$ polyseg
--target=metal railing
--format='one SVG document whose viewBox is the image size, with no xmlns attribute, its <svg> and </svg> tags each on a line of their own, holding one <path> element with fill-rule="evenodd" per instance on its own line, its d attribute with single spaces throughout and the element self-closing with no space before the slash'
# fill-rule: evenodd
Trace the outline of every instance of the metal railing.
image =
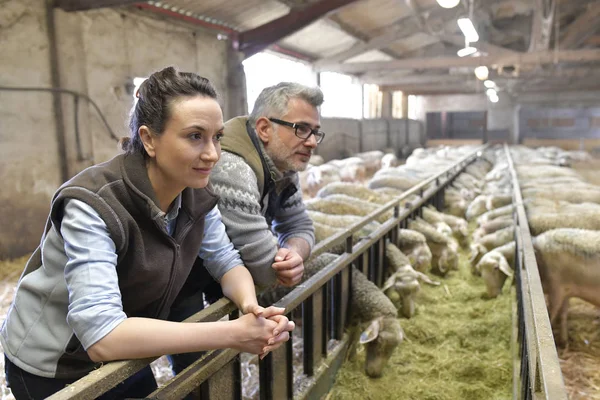
<svg viewBox="0 0 600 400">
<path fill-rule="evenodd" d="M 515 239 L 516 243 L 515 266 L 516 295 L 517 299 L 517 338 L 518 342 L 515 348 L 518 352 L 516 359 L 513 386 L 513 398 L 521 400 L 537 399 L 560 400 L 566 400 L 567 396 L 548 313 L 535 255 L 528 222 L 524 206 L 517 175 L 508 146 L 505 143 L 504 147 L 512 180 L 515 227 Z"/>
<path fill-rule="evenodd" d="M 314 249 L 311 257 L 315 257 L 344 242 L 346 251 L 325 267 L 274 304 L 284 308 L 289 318 L 293 310 L 301 306 L 303 322 L 302 326 L 303 346 L 303 371 L 307 378 L 307 387 L 300 393 L 294 393 L 294 384 L 292 350 L 292 339 L 259 362 L 260 400 L 303 398 L 317 385 L 317 377 L 330 367 L 323 360 L 340 351 L 339 347 L 330 351 L 328 344 L 330 339 L 341 341 L 347 338 L 344 334 L 350 312 L 351 273 L 350 266 L 354 265 L 380 287 L 383 282 L 387 261 L 385 255 L 385 243 L 387 239 L 397 243 L 398 229 L 406 227 L 410 219 L 422 215 L 422 207 L 430 203 L 440 210 L 444 205 L 444 190 L 467 166 L 481 155 L 486 146 L 482 146 L 443 171 L 422 182 L 363 218 L 343 231 L 319 243 Z M 192 392 L 202 399 L 241 399 L 241 380 L 239 352 L 233 349 L 223 349 L 209 352 L 147 397 L 153 399 L 178 399 Z M 111 362 L 92 372 L 49 398 L 53 400 L 78 399 L 93 399 L 106 392 L 156 359 L 157 358 Z M 234 304 L 225 297 L 189 318 L 185 322 L 215 321 L 225 316 L 237 318 L 238 312 Z M 374 232 L 354 243 L 353 235 L 364 226 L 392 209 L 393 217 L 381 225 Z M 410 197 L 410 203 L 404 203 Z"/>
</svg>

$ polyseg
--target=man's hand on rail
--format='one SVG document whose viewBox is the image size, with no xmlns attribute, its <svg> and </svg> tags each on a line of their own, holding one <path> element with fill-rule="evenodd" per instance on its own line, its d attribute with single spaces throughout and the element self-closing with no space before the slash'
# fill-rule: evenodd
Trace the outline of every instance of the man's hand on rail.
<svg viewBox="0 0 600 400">
<path fill-rule="evenodd" d="M 296 285 L 301 281 L 304 270 L 303 258 L 299 253 L 292 249 L 282 247 L 278 249 L 272 267 L 276 272 L 278 283 L 284 286 L 289 287 Z"/>
</svg>

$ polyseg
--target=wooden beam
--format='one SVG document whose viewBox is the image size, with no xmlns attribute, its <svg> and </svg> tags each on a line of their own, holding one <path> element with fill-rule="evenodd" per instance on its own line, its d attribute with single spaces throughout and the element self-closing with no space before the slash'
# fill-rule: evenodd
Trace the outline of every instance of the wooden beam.
<svg viewBox="0 0 600 400">
<path fill-rule="evenodd" d="M 237 39 L 234 43 L 235 48 L 245 54 L 246 58 L 263 50 L 269 46 L 309 25 L 324 16 L 358 0 L 321 0 L 320 2 L 312 4 L 300 10 L 294 10 L 286 15 L 276 19 L 256 28 L 240 33 Z"/>
<path fill-rule="evenodd" d="M 139 2 L 141 0 L 55 0 L 55 7 L 60 8 L 65 11 L 69 12 L 76 11 L 81 11 L 101 8 L 110 7 L 114 7 L 127 5 Z"/>
<path fill-rule="evenodd" d="M 526 64 L 537 65 L 548 64 L 556 62 L 591 62 L 600 61 L 600 50 L 592 49 L 594 50 L 572 50 L 559 52 L 545 51 L 526 53 L 515 53 L 492 55 L 477 57 L 450 57 L 416 58 L 377 62 L 362 62 L 338 64 L 337 66 L 328 68 L 329 71 L 344 73 L 355 74 L 370 71 L 405 69 L 445 69 L 453 67 L 476 67 L 480 65 L 490 66 L 497 65 L 521 65 Z M 316 68 L 318 71 L 323 69 Z"/>
<path fill-rule="evenodd" d="M 393 86 L 404 85 L 431 84 L 436 83 L 459 83 L 477 79 L 471 71 L 471 75 L 450 75 L 446 74 L 442 75 L 404 75 L 400 76 L 393 74 L 384 75 L 377 77 L 368 76 L 360 78 L 361 82 L 380 85 L 395 85 Z"/>
<path fill-rule="evenodd" d="M 528 51 L 530 52 L 548 50 L 549 46 L 557 0 L 535 0 L 535 4 L 531 30 L 529 47 Z M 545 10 L 546 4 L 545 3 L 549 4 L 548 10 Z"/>
<path fill-rule="evenodd" d="M 587 10 L 576 18 L 564 31 L 562 38 L 559 43 L 559 49 L 571 49 L 576 48 L 583 44 L 587 39 L 595 34 L 598 30 L 598 24 L 600 24 L 600 2 L 596 2 L 588 5 Z"/>
<path fill-rule="evenodd" d="M 471 46 L 489 54 L 495 54 L 518 53 L 516 51 L 499 46 L 497 46 L 480 39 L 480 40 L 475 43 L 472 43 Z M 464 36 L 458 35 L 444 35 L 439 38 L 444 42 L 458 46 L 461 48 L 465 46 L 465 40 Z"/>
</svg>

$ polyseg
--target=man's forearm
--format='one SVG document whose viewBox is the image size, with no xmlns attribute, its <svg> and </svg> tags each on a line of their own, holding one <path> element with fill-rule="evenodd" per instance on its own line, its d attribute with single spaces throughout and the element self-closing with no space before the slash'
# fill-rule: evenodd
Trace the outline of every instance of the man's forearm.
<svg viewBox="0 0 600 400">
<path fill-rule="evenodd" d="M 309 257 L 311 253 L 311 247 L 309 243 L 304 239 L 297 237 L 292 237 L 286 241 L 284 247 L 288 248 L 295 251 L 299 255 L 302 257 L 303 261 L 306 261 Z"/>
</svg>

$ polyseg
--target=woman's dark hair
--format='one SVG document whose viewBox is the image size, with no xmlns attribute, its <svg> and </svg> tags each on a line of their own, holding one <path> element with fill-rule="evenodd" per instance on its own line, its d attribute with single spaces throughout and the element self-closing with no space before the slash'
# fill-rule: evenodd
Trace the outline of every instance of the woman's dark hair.
<svg viewBox="0 0 600 400">
<path fill-rule="evenodd" d="M 218 96 L 216 91 L 209 80 L 194 73 L 182 72 L 173 67 L 167 67 L 150 75 L 140 86 L 136 94 L 137 100 L 131 109 L 129 125 L 130 137 L 124 137 L 119 142 L 121 149 L 127 153 L 137 153 L 146 154 L 143 144 L 139 135 L 139 128 L 144 125 L 148 127 L 152 133 L 159 135 L 163 133 L 166 123 L 171 116 L 171 107 L 173 102 L 182 96 L 205 96 L 216 100 Z"/>
</svg>

